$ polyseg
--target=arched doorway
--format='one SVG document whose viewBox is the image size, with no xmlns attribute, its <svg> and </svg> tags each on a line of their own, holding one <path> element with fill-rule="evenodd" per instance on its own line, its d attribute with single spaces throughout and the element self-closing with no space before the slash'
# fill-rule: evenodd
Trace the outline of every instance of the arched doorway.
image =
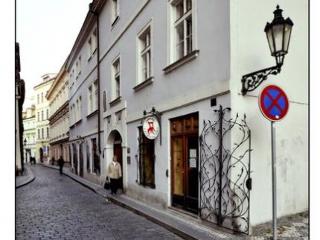
<svg viewBox="0 0 320 240">
<path fill-rule="evenodd" d="M 112 160 L 112 157 L 115 156 L 117 157 L 117 160 L 121 166 L 122 174 L 123 176 L 123 159 L 122 142 L 122 138 L 120 134 L 117 130 L 113 130 L 109 135 L 107 142 L 107 160 L 109 164 Z M 123 189 L 123 177 L 119 179 L 119 188 L 122 189 Z"/>
</svg>

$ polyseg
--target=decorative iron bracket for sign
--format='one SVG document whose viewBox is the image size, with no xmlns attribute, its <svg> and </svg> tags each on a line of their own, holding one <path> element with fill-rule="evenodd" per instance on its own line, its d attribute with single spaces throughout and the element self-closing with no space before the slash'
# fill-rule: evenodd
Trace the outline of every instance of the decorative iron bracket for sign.
<svg viewBox="0 0 320 240">
<path fill-rule="evenodd" d="M 271 74 L 275 75 L 279 73 L 280 73 L 282 64 L 281 66 L 279 63 L 278 65 L 250 73 L 242 76 L 241 83 L 242 81 L 242 88 L 241 92 L 243 96 L 248 92 L 255 90 L 263 81 L 267 79 L 267 76 Z"/>
<path fill-rule="evenodd" d="M 157 119 L 159 123 L 160 131 L 159 130 L 160 143 L 160 147 L 162 144 L 162 133 L 161 118 L 161 113 L 154 108 L 156 107 L 152 107 L 151 111 L 147 112 L 145 109 L 143 112 L 144 117 L 149 116 L 155 116 Z"/>
</svg>

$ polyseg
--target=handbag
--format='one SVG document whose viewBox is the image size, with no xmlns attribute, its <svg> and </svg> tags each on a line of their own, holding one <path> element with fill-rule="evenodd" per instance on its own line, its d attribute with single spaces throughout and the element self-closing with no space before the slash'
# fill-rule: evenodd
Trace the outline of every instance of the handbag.
<svg viewBox="0 0 320 240">
<path fill-rule="evenodd" d="M 110 190 L 110 180 L 107 176 L 106 179 L 106 180 L 104 184 L 104 189 L 108 190 L 109 188 Z"/>
</svg>

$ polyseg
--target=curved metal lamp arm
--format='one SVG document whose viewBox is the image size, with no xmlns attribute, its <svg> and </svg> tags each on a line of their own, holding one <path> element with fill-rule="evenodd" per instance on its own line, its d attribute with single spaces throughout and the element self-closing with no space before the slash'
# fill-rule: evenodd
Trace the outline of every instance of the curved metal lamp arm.
<svg viewBox="0 0 320 240">
<path fill-rule="evenodd" d="M 255 90 L 263 81 L 267 79 L 267 76 L 271 74 L 275 75 L 281 72 L 281 65 L 277 65 L 272 67 L 267 68 L 257 71 L 247 74 L 243 76 L 241 81 L 242 83 L 242 88 L 241 92 L 243 96 L 248 92 Z"/>
</svg>

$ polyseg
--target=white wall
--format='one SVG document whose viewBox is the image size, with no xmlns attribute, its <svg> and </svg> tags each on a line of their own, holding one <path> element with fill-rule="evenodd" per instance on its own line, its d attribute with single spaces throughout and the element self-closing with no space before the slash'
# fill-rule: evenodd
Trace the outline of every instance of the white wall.
<svg viewBox="0 0 320 240">
<path fill-rule="evenodd" d="M 283 120 L 276 124 L 276 145 L 277 171 L 278 217 L 303 211 L 308 208 L 308 1 L 293 1 L 287 0 L 273 1 L 231 1 L 231 74 L 230 87 L 232 94 L 231 102 L 233 109 L 241 113 L 246 113 L 248 123 L 252 133 L 252 182 L 250 220 L 252 225 L 272 220 L 271 163 L 271 149 L 270 122 L 263 117 L 259 110 L 257 97 L 265 85 L 274 84 L 282 87 L 287 94 L 290 102 L 289 112 Z M 289 52 L 285 58 L 281 73 L 275 76 L 270 76 L 257 90 L 250 92 L 245 96 L 240 96 L 242 75 L 258 70 L 275 65 L 275 59 L 271 57 L 264 30 L 266 22 L 271 22 L 273 18 L 273 13 L 278 3 L 283 10 L 284 18 L 290 17 L 294 24 L 289 48 Z"/>
</svg>

